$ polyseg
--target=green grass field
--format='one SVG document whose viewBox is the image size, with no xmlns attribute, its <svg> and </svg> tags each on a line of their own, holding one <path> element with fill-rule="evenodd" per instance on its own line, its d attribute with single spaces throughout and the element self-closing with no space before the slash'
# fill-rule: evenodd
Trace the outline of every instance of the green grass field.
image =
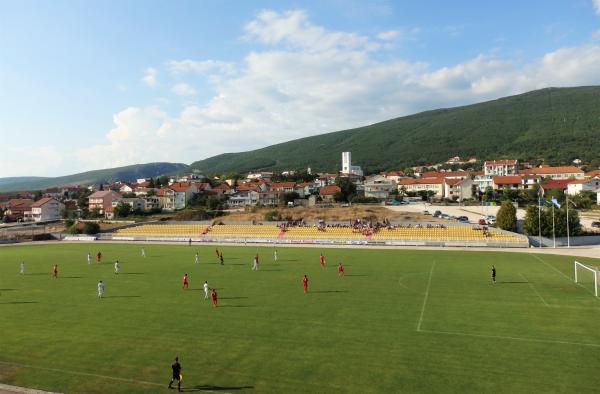
<svg viewBox="0 0 600 394">
<path fill-rule="evenodd" d="M 258 248 L 262 263 L 258 273 L 250 270 L 255 247 L 224 247 L 225 266 L 218 265 L 213 247 L 146 245 L 147 258 L 140 257 L 140 245 L 84 244 L 0 247 L 0 382 L 62 392 L 105 393 L 166 392 L 174 356 L 180 356 L 186 391 L 243 393 L 494 392 L 595 392 L 600 388 L 600 301 L 591 294 L 592 273 L 583 286 L 572 283 L 572 257 L 487 252 L 323 249 L 328 264 L 324 271 L 318 264 L 319 248 L 278 248 L 279 262 L 274 264 L 270 247 Z M 205 279 L 219 291 L 219 308 L 213 308 L 200 291 Z M 102 250 L 104 263 L 87 265 L 86 254 Z M 97 299 L 96 283 L 101 279 L 106 283 L 105 300 Z M 309 294 L 303 294 L 300 279 L 305 272 L 311 278 Z M 493 263 L 498 269 L 498 284 L 491 285 L 489 271 Z M 190 290 L 181 290 L 181 276 L 189 273 Z M 346 277 L 337 277 L 337 261 L 345 263 Z M 59 264 L 59 279 L 51 279 L 51 264 Z M 115 258 L 121 262 L 121 275 L 112 273 Z M 19 275 L 19 260 L 26 260 L 26 276 Z M 194 252 L 200 252 L 201 264 L 194 265 Z M 600 260 L 577 259 L 598 266 Z"/>
</svg>

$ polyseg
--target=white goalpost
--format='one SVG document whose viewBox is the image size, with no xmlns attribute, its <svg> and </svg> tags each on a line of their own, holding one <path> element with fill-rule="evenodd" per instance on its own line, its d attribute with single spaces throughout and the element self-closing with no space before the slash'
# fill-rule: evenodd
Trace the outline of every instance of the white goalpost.
<svg viewBox="0 0 600 394">
<path fill-rule="evenodd" d="M 574 275 L 575 283 L 579 283 L 578 278 L 578 269 L 583 269 L 592 272 L 594 276 L 594 291 L 596 298 L 598 295 L 598 278 L 599 272 L 598 270 L 580 263 L 576 260 L 574 263 Z"/>
</svg>

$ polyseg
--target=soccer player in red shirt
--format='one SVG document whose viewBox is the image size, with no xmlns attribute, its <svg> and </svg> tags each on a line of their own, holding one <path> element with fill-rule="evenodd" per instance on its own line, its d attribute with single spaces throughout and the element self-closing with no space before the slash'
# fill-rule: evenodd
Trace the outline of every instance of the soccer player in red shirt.
<svg viewBox="0 0 600 394">
<path fill-rule="evenodd" d="M 211 296 L 212 302 L 214 307 L 217 307 L 217 293 L 215 289 L 213 288 L 211 292 Z"/>
<path fill-rule="evenodd" d="M 97 253 L 97 263 L 100 263 L 101 261 L 102 255 L 100 251 L 98 252 Z"/>
<path fill-rule="evenodd" d="M 308 283 L 309 281 L 306 274 L 305 274 L 301 280 L 303 285 L 304 293 L 307 293 L 308 287 Z"/>
<path fill-rule="evenodd" d="M 54 264 L 52 268 L 52 273 L 54 279 L 55 277 L 55 280 L 58 276 L 58 269 L 57 264 Z"/>
<path fill-rule="evenodd" d="M 184 275 L 182 279 L 182 287 L 183 289 L 187 289 L 188 287 L 188 277 L 187 273 L 185 274 Z"/>
<path fill-rule="evenodd" d="M 341 262 L 339 262 L 338 267 L 338 276 L 344 276 L 344 270 L 343 266 Z"/>
<path fill-rule="evenodd" d="M 324 269 L 325 263 L 325 259 L 322 253 L 320 255 L 319 262 L 320 260 L 320 264 Z"/>
</svg>

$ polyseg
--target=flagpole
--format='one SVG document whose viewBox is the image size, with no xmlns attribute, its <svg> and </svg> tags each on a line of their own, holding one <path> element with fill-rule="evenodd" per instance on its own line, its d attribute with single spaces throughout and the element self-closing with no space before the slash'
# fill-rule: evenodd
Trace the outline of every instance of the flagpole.
<svg viewBox="0 0 600 394">
<path fill-rule="evenodd" d="M 538 192 L 538 220 L 539 240 L 539 248 L 542 248 L 542 244 L 541 227 L 541 197 L 539 189 Z"/>
<path fill-rule="evenodd" d="M 554 210 L 554 202 L 552 205 L 552 217 L 553 235 L 553 248 L 556 248 L 555 230 Z"/>
<path fill-rule="evenodd" d="M 569 205 L 568 194 L 566 194 L 566 213 L 567 231 L 567 247 L 570 248 L 570 239 L 569 220 Z"/>
</svg>

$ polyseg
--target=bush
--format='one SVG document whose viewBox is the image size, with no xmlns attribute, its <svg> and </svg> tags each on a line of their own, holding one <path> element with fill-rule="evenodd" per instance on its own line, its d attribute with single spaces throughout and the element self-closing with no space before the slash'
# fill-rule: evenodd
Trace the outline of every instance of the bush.
<svg viewBox="0 0 600 394">
<path fill-rule="evenodd" d="M 516 215 L 517 211 L 513 204 L 509 201 L 503 201 L 501 207 L 497 214 L 497 219 L 496 224 L 498 228 L 509 231 L 516 231 L 517 220 Z"/>
<path fill-rule="evenodd" d="M 273 210 L 265 213 L 264 218 L 265 221 L 276 221 L 281 220 L 281 217 L 278 211 L 277 210 Z"/>
<path fill-rule="evenodd" d="M 352 203 L 377 203 L 380 201 L 376 198 L 372 197 L 364 197 L 354 196 L 351 200 Z"/>
<path fill-rule="evenodd" d="M 72 227 L 75 222 L 75 221 L 71 219 L 66 219 L 64 223 L 66 228 Z"/>
<path fill-rule="evenodd" d="M 83 233 L 88 235 L 92 235 L 96 234 L 100 232 L 100 227 L 98 223 L 90 222 L 86 222 L 83 227 Z"/>
</svg>

